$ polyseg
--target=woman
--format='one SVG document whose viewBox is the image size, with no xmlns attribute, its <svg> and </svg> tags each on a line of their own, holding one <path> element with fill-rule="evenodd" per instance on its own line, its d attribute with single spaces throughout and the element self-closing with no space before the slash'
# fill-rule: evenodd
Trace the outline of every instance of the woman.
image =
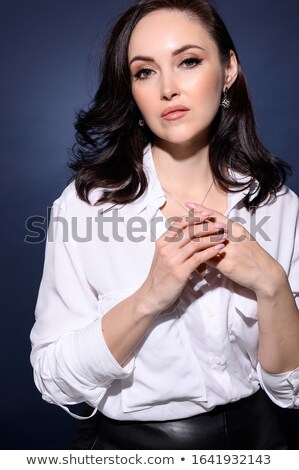
<svg viewBox="0 0 299 470">
<path fill-rule="evenodd" d="M 91 419 L 82 425 L 73 448 L 116 449 L 280 449 L 287 448 L 268 397 L 280 407 L 299 407 L 299 319 L 296 301 L 299 292 L 298 197 L 283 184 L 290 169 L 285 163 L 271 156 L 259 141 L 244 77 L 234 45 L 222 21 L 209 3 L 202 0 L 142 0 L 132 4 L 116 23 L 107 41 L 100 86 L 89 110 L 78 115 L 76 158 L 70 165 L 74 172 L 73 180 L 53 205 L 43 273 L 36 309 L 36 321 L 31 334 L 33 348 L 31 357 L 37 386 L 47 402 L 57 404 L 70 413 L 69 405 L 85 402 L 92 407 Z"/>
</svg>

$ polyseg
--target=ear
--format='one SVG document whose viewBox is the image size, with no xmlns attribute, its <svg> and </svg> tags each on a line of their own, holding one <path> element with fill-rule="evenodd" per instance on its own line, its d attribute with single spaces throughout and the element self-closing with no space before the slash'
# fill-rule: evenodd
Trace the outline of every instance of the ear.
<svg viewBox="0 0 299 470">
<path fill-rule="evenodd" d="M 230 88 L 238 77 L 238 69 L 239 69 L 238 65 L 238 61 L 235 53 L 231 49 L 230 53 L 230 57 L 228 61 L 225 65 L 224 72 L 224 77 L 223 92 L 226 88 Z"/>
</svg>

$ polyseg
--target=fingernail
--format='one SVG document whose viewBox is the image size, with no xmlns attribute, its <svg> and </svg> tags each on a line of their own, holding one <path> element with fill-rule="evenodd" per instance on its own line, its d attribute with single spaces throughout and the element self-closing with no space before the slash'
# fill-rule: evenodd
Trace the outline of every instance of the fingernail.
<svg viewBox="0 0 299 470">
<path fill-rule="evenodd" d="M 185 206 L 191 209 L 195 209 L 196 208 L 196 204 L 195 204 L 191 202 L 187 202 L 186 201 Z"/>
<path fill-rule="evenodd" d="M 215 246 L 214 245 L 214 249 L 217 251 L 219 251 L 225 247 L 225 244 L 219 244 Z"/>
<path fill-rule="evenodd" d="M 226 228 L 227 226 L 225 223 L 217 222 L 216 221 L 215 226 L 217 228 L 221 228 L 219 229 L 223 228 Z"/>
<path fill-rule="evenodd" d="M 203 217 L 209 216 L 214 214 L 214 212 L 212 211 L 207 210 L 209 211 L 204 211 L 200 213 Z"/>
<path fill-rule="evenodd" d="M 227 238 L 227 234 L 225 233 L 220 233 L 222 234 L 218 234 L 216 240 L 217 241 L 222 241 L 226 239 Z"/>
</svg>

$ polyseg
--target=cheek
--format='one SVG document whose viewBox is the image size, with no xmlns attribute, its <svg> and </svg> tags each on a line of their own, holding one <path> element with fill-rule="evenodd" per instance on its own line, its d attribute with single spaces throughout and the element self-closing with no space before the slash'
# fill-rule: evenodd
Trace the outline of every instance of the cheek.
<svg viewBox="0 0 299 470">
<path fill-rule="evenodd" d="M 194 92 L 200 100 L 202 102 L 218 102 L 221 96 L 222 88 L 222 83 L 221 79 L 214 77 L 209 77 L 209 79 L 200 80 L 194 84 Z"/>
<path fill-rule="evenodd" d="M 223 78 L 223 74 L 221 68 L 214 64 L 212 64 L 202 68 L 196 70 L 195 75 L 189 76 L 189 80 L 185 80 L 182 84 L 185 90 L 197 97 L 203 102 L 218 100 L 221 95 L 222 89 Z"/>
<path fill-rule="evenodd" d="M 144 115 L 148 109 L 151 101 L 149 95 L 149 93 L 146 93 L 141 90 L 132 89 L 132 95 L 135 102 L 141 113 Z"/>
</svg>

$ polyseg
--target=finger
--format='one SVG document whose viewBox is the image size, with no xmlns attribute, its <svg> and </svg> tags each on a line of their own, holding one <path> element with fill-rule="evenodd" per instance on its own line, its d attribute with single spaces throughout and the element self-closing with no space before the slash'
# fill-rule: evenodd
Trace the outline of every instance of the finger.
<svg viewBox="0 0 299 470">
<path fill-rule="evenodd" d="M 204 249 L 208 247 L 218 243 L 226 238 L 226 231 L 223 223 L 220 227 L 215 227 L 215 224 L 210 222 L 209 224 L 208 222 L 197 226 L 190 226 L 185 228 L 183 238 L 179 242 L 179 247 L 183 247 L 191 243 L 198 249 Z"/>
<path fill-rule="evenodd" d="M 208 263 L 208 261 L 212 259 L 219 254 L 221 255 L 222 250 L 226 247 L 224 243 L 221 243 L 214 246 L 208 248 L 202 251 L 194 253 L 185 263 L 185 266 L 190 274 L 201 264 L 204 263 Z"/>
<path fill-rule="evenodd" d="M 186 202 L 185 205 L 189 210 L 189 212 L 192 212 L 195 216 L 200 213 L 207 211 L 212 211 L 212 210 L 206 207 L 196 203 L 192 202 Z M 213 210 L 213 213 L 216 218 L 216 221 L 219 222 L 227 222 L 228 218 L 226 217 L 221 213 Z"/>
<path fill-rule="evenodd" d="M 227 235 L 225 232 L 217 233 L 213 233 L 209 236 L 197 237 L 190 239 L 189 237 L 176 243 L 175 244 L 176 238 L 170 240 L 170 242 L 174 243 L 173 248 L 174 249 L 173 254 L 176 258 L 179 263 L 183 263 L 189 258 L 196 252 L 203 251 L 209 248 L 217 245 L 222 243 L 227 244 Z"/>
<path fill-rule="evenodd" d="M 179 254 L 177 258 L 179 262 L 183 262 L 190 258 L 194 253 L 199 252 L 203 252 L 208 249 L 216 246 L 220 244 L 226 244 L 226 234 L 222 233 L 222 234 L 215 235 L 211 237 L 205 237 L 198 240 L 190 240 L 189 243 L 184 246 L 179 250 Z M 215 252 L 214 255 L 215 257 Z"/>
<path fill-rule="evenodd" d="M 164 234 L 164 239 L 167 238 L 169 239 L 180 236 L 181 238 L 183 237 L 182 230 L 189 225 L 194 224 L 201 224 L 209 217 L 214 213 L 208 210 L 209 211 L 203 211 L 195 217 L 192 215 L 184 217 L 179 217 L 175 216 L 168 219 L 167 220 L 170 224 L 167 230 Z"/>
<path fill-rule="evenodd" d="M 227 233 L 227 225 L 223 223 L 217 222 L 216 223 L 208 221 L 204 221 L 201 225 L 190 226 L 184 230 L 189 234 L 191 239 L 194 238 L 198 238 L 207 237 L 220 234 L 223 233 Z"/>
<path fill-rule="evenodd" d="M 183 231 L 184 221 L 183 222 L 184 217 L 171 217 L 172 221 L 171 221 L 170 225 L 166 231 L 163 236 L 163 240 L 167 241 L 176 238 L 178 239 L 178 237 L 181 239 L 183 235 Z"/>
<path fill-rule="evenodd" d="M 226 225 L 222 223 L 213 223 L 208 221 L 204 221 L 198 225 L 189 225 L 185 226 L 185 224 L 177 222 L 173 224 L 172 228 L 168 228 L 171 233 L 169 237 L 167 232 L 164 240 L 167 242 L 177 242 L 179 247 L 182 247 L 188 244 L 190 240 L 194 240 L 198 244 L 201 240 L 210 241 L 220 241 L 216 236 L 226 233 Z"/>
<path fill-rule="evenodd" d="M 196 215 L 194 214 L 194 210 L 189 210 L 189 212 L 188 216 L 175 217 L 171 217 L 167 220 L 171 223 L 174 221 L 178 221 L 184 225 L 182 226 L 185 226 L 192 223 L 193 224 L 198 224 L 202 223 L 209 218 L 213 216 L 214 212 L 215 211 L 209 210 L 197 211 Z"/>
</svg>

